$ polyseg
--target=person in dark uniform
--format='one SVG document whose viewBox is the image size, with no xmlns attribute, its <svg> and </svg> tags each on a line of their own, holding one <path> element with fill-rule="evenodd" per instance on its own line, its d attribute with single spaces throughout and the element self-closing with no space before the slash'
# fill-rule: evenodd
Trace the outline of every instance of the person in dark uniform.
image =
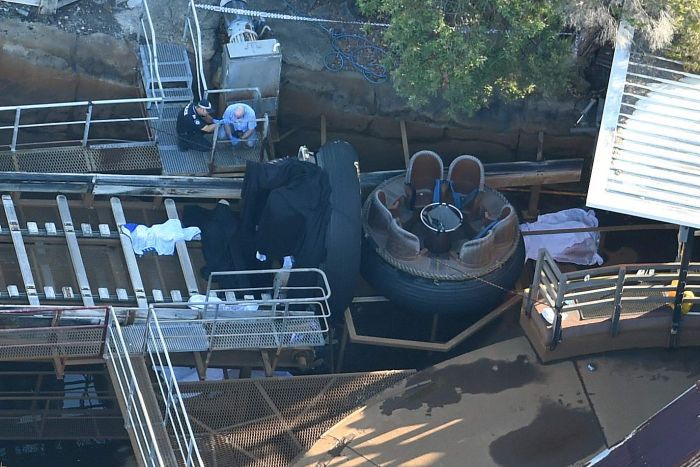
<svg viewBox="0 0 700 467">
<path fill-rule="evenodd" d="M 212 133 L 220 121 L 211 117 L 210 112 L 212 108 L 211 104 L 207 99 L 203 99 L 196 103 L 192 102 L 185 106 L 179 113 L 177 118 L 176 129 L 178 140 L 178 146 L 183 152 L 191 149 L 205 152 L 210 150 L 212 146 L 211 142 L 204 137 L 205 133 Z"/>
</svg>

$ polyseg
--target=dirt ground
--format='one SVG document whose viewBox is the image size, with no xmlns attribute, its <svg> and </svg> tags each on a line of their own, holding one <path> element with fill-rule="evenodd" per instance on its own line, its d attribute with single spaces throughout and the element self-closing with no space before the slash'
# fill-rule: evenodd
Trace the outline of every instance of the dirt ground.
<svg viewBox="0 0 700 467">
<path fill-rule="evenodd" d="M 41 15 L 37 7 L 0 1 L 0 18 L 10 18 L 28 22 L 36 22 L 54 26 L 62 30 L 78 34 L 88 34 L 99 32 L 118 37 L 126 37 L 134 33 L 123 28 L 117 16 L 131 15 L 138 16 L 141 9 L 141 0 L 79 0 L 71 4 L 61 8 L 53 15 Z M 286 0 L 280 1 L 250 0 L 248 4 L 250 9 L 259 9 L 273 12 L 322 18 L 347 20 L 359 18 L 354 0 L 339 1 L 317 0 Z M 343 30 L 350 28 L 354 33 L 360 28 L 356 26 L 343 26 Z M 216 0 L 205 1 L 200 3 L 219 4 Z M 187 0 L 178 0 L 185 5 Z"/>
<path fill-rule="evenodd" d="M 53 15 L 45 15 L 39 14 L 39 8 L 7 2 L 0 2 L 0 18 L 9 18 L 29 22 L 41 23 L 54 26 L 67 32 L 86 35 L 98 32 L 118 37 L 123 37 L 124 33 L 121 26 L 115 17 L 115 13 L 124 10 L 130 10 L 126 2 L 115 0 L 81 0 L 61 8 Z"/>
</svg>

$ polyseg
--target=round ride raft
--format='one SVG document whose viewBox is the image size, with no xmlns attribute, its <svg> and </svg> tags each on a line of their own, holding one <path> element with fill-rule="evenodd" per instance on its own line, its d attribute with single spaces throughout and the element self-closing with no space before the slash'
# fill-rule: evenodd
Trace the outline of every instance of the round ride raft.
<svg viewBox="0 0 700 467">
<path fill-rule="evenodd" d="M 432 313 L 460 313 L 478 316 L 486 314 L 502 300 L 506 292 L 512 289 L 523 268 L 525 257 L 524 246 L 515 209 L 502 194 L 484 185 L 484 167 L 476 157 L 466 155 L 458 157 L 450 164 L 446 178 L 441 158 L 433 151 L 419 151 L 411 157 L 406 175 L 387 180 L 371 192 L 363 206 L 363 223 L 362 274 L 379 292 L 400 306 L 413 311 Z"/>
</svg>

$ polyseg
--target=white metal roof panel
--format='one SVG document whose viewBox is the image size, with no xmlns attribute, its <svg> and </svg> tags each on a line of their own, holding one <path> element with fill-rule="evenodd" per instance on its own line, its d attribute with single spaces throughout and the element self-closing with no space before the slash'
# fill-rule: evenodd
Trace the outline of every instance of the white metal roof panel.
<svg viewBox="0 0 700 467">
<path fill-rule="evenodd" d="M 588 206 L 676 224 L 700 228 L 700 76 L 685 72 L 682 63 L 634 51 L 634 30 L 630 25 L 622 23 L 618 32 L 615 52 L 587 198 Z"/>
</svg>

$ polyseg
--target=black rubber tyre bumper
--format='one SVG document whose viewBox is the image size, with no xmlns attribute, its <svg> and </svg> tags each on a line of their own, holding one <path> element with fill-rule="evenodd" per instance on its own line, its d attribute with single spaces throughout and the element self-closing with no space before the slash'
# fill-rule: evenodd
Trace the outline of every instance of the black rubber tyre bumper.
<svg viewBox="0 0 700 467">
<path fill-rule="evenodd" d="M 362 256 L 362 276 L 382 294 L 399 306 L 414 312 L 446 314 L 462 314 L 478 317 L 485 315 L 502 301 L 507 291 L 513 290 L 515 284 L 523 269 L 525 260 L 525 249 L 523 239 L 519 235 L 518 244 L 513 254 L 497 269 L 477 278 L 468 279 L 461 281 L 440 281 L 414 276 L 394 268 L 378 255 L 369 239 L 363 239 Z"/>
<path fill-rule="evenodd" d="M 360 270 L 362 232 L 360 180 L 359 179 L 359 161 L 357 153 L 349 143 L 342 141 L 328 142 L 320 148 L 316 155 L 318 165 L 328 174 L 331 190 L 331 202 L 332 210 L 326 238 L 326 257 L 321 267 L 327 276 L 331 290 L 331 296 L 329 302 L 332 317 L 337 320 L 342 318 L 345 309 L 349 306 L 353 298 Z"/>
</svg>

